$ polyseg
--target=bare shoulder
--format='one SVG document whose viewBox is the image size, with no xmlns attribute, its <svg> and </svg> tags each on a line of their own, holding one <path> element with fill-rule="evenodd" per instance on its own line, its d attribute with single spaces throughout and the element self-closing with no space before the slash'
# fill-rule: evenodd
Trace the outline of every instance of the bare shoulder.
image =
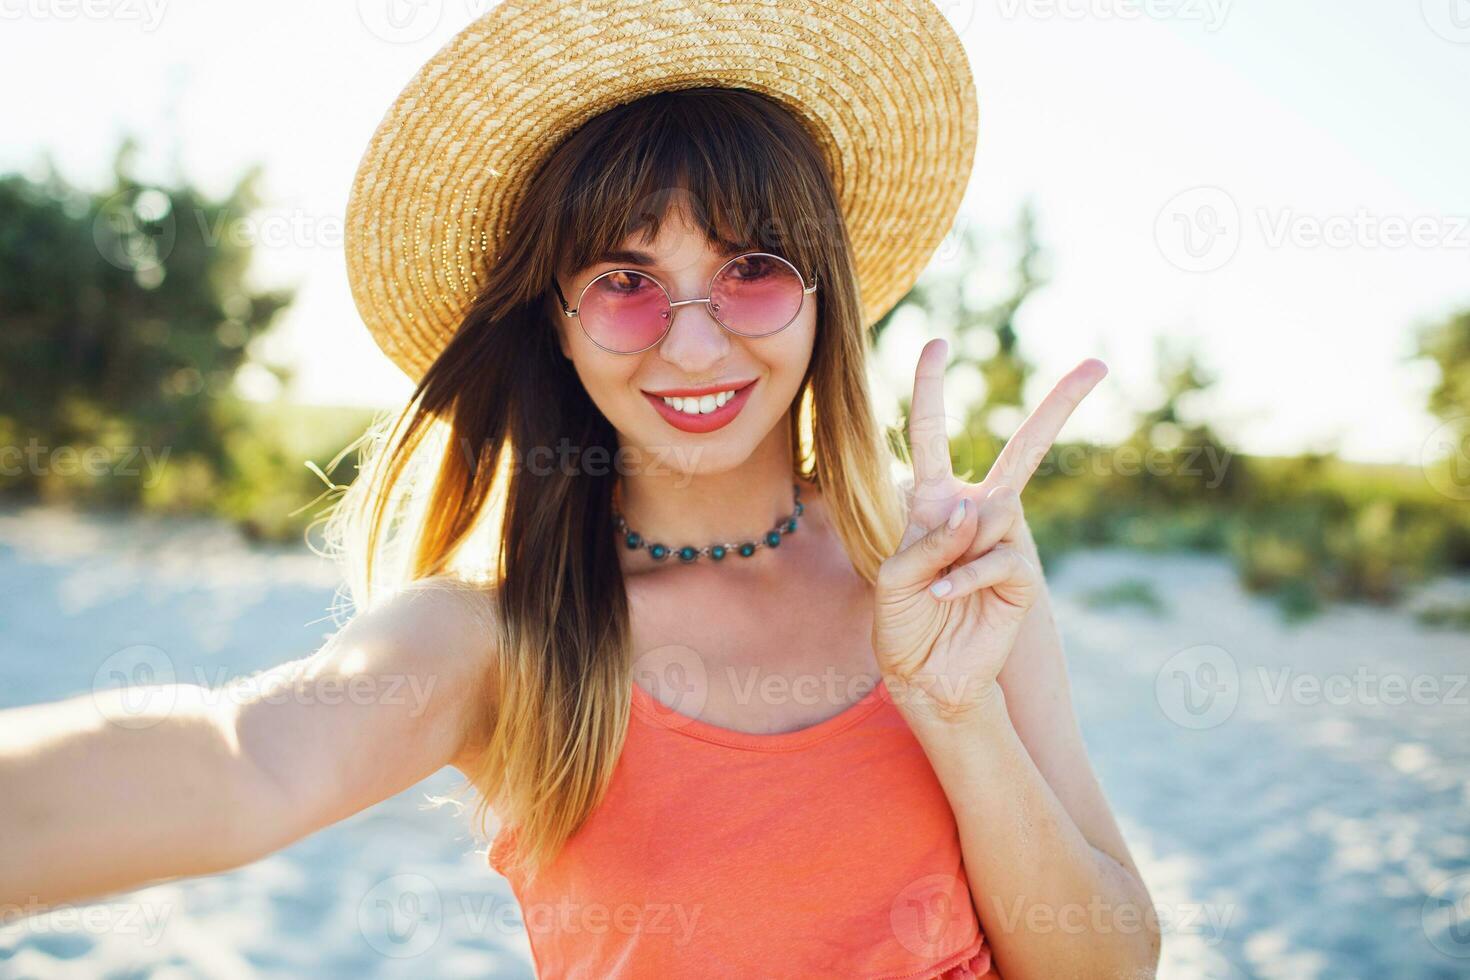
<svg viewBox="0 0 1470 980">
<path fill-rule="evenodd" d="M 493 589 L 447 577 L 433 577 L 413 582 L 359 618 L 371 625 L 370 632 L 417 650 L 428 657 L 433 655 L 435 645 L 451 647 L 460 652 L 469 652 L 493 641 L 496 622 Z"/>
<path fill-rule="evenodd" d="M 376 674 L 381 681 L 405 684 L 424 710 L 426 722 L 442 743 L 452 743 L 451 763 L 459 767 L 487 736 L 494 721 L 494 669 L 498 635 L 495 596 L 492 588 L 443 576 L 415 581 L 376 606 L 357 615 L 344 626 L 331 645 L 360 661 L 351 672 Z"/>
</svg>

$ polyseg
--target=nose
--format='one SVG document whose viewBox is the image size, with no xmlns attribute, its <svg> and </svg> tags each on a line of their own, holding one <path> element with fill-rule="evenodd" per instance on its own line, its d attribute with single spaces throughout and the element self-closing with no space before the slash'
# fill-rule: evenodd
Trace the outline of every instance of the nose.
<svg viewBox="0 0 1470 980">
<path fill-rule="evenodd" d="M 690 303 L 674 306 L 671 311 L 673 322 L 659 349 L 660 357 L 684 373 L 695 376 L 708 374 L 728 356 L 730 349 L 730 336 L 712 316 L 707 303 Z"/>
</svg>

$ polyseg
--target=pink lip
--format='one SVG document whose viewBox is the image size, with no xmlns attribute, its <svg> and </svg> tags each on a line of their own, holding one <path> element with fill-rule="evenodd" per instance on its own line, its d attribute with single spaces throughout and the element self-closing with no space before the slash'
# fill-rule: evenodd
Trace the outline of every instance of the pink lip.
<svg viewBox="0 0 1470 980">
<path fill-rule="evenodd" d="M 681 430 L 692 433 L 708 433 L 719 429 L 730 423 L 740 412 L 748 400 L 755 384 L 753 380 L 737 390 L 727 403 L 713 412 L 694 416 L 678 411 L 663 402 L 662 397 L 696 397 L 729 389 L 731 386 L 671 389 L 656 395 L 645 390 L 643 394 L 668 423 Z"/>
<path fill-rule="evenodd" d="M 753 383 L 754 379 L 749 380 L 733 381 L 697 386 L 666 389 L 645 392 L 660 397 L 698 397 L 708 394 L 714 394 L 727 390 L 738 390 Z"/>
</svg>

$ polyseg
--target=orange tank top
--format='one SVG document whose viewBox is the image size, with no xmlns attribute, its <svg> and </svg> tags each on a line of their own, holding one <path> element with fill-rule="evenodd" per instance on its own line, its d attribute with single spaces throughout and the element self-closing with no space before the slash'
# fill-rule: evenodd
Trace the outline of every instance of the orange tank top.
<svg viewBox="0 0 1470 980">
<path fill-rule="evenodd" d="M 954 814 L 924 753 L 881 682 L 859 701 L 817 725 L 790 733 L 755 735 L 720 728 L 671 710 L 634 683 L 631 723 L 606 796 L 541 875 L 528 883 L 506 864 L 515 840 L 513 827 L 498 832 L 488 854 L 490 865 L 508 877 L 521 909 L 538 975 L 545 978 L 771 977 L 918 980 L 996 978 L 967 885 Z"/>
</svg>

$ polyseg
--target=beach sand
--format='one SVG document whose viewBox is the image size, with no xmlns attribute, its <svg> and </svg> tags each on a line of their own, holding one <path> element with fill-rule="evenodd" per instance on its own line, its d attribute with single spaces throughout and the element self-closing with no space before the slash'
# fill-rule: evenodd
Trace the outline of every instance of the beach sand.
<svg viewBox="0 0 1470 980">
<path fill-rule="evenodd" d="M 1165 930 L 1164 977 L 1461 977 L 1470 975 L 1470 904 L 1463 905 L 1455 932 L 1452 901 L 1470 890 L 1470 690 L 1455 686 L 1470 670 L 1470 635 L 1422 628 L 1406 611 L 1340 606 L 1298 626 L 1284 623 L 1269 602 L 1245 595 L 1222 558 L 1103 550 L 1074 554 L 1048 568 L 1077 704 L 1094 763 L 1152 890 Z M 0 977 L 530 977 L 528 948 L 512 894 L 488 866 L 463 814 L 425 802 L 458 786 L 449 770 L 244 869 L 204 878 L 164 883 L 83 906 L 0 923 Z M 161 664 L 179 680 L 213 684 L 312 652 L 333 628 L 328 612 L 338 580 L 331 565 L 300 548 L 252 548 L 218 522 L 105 517 L 32 507 L 0 511 L 0 708 L 92 691 L 120 663 Z M 1162 607 L 1097 602 L 1094 594 L 1124 581 L 1156 595 Z"/>
</svg>

